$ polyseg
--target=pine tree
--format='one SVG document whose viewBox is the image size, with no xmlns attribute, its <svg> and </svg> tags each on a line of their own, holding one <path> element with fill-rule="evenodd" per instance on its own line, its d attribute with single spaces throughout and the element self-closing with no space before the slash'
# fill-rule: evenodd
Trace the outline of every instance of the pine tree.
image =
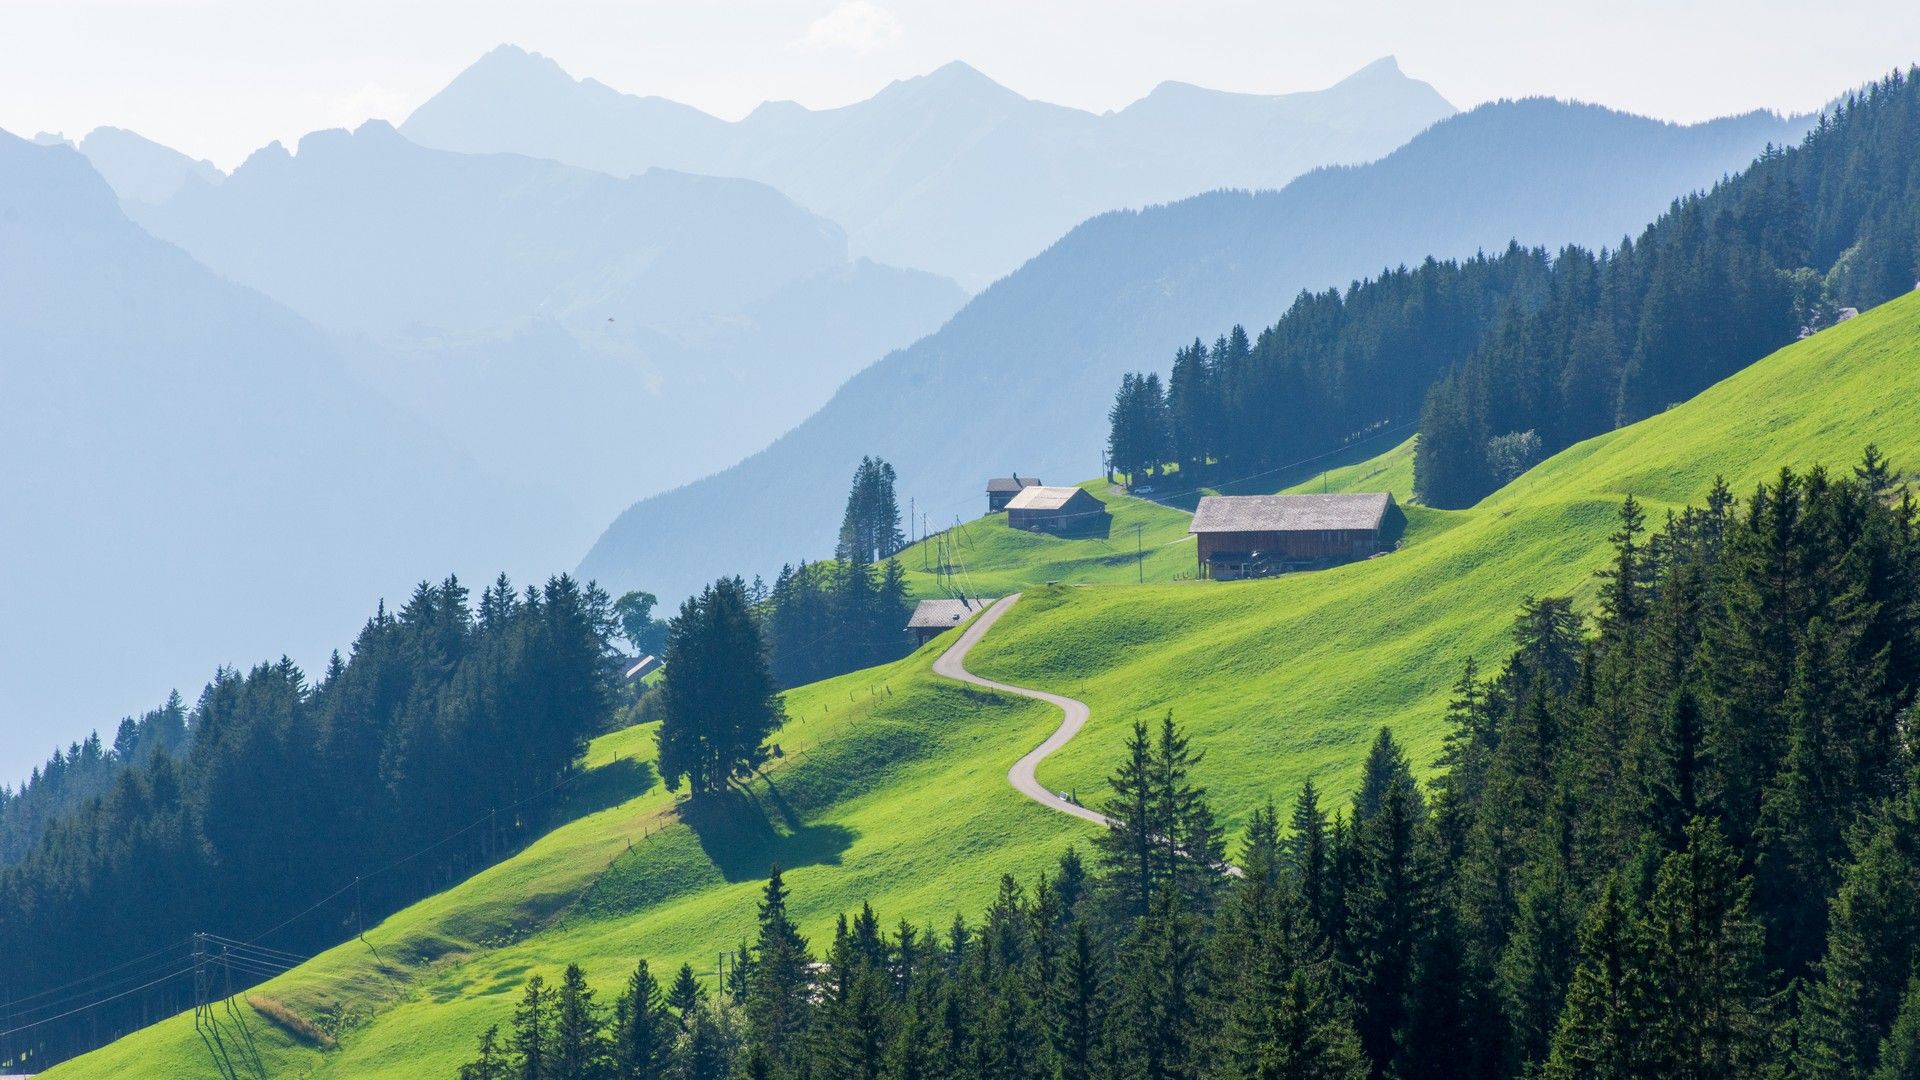
<svg viewBox="0 0 1920 1080">
<path fill-rule="evenodd" d="M 1630 1080 L 1649 1075 L 1651 1066 L 1647 1048 L 1653 1018 L 1645 978 L 1645 968 L 1632 910 L 1628 907 L 1615 880 L 1608 879 L 1581 926 L 1578 959 L 1543 1074 L 1551 1080 Z"/>
<path fill-rule="evenodd" d="M 676 1035 L 677 1023 L 670 1013 L 657 981 L 645 961 L 641 961 L 630 978 L 624 991 L 616 1002 L 612 1034 L 614 1069 L 617 1080 L 659 1080 L 663 1076 Z"/>
<path fill-rule="evenodd" d="M 513 1027 L 508 1046 L 517 1065 L 516 1080 L 546 1080 L 553 1075 L 554 1019 L 553 992 L 547 988 L 542 977 L 537 975 L 529 980 L 513 1018 Z"/>
<path fill-rule="evenodd" d="M 778 1066 L 791 1061 L 799 1051 L 807 1020 L 807 1007 L 812 991 L 811 958 L 805 941 L 787 915 L 786 902 L 788 894 L 778 865 L 772 867 L 759 909 L 759 927 L 745 1009 L 747 1032 Z"/>
<path fill-rule="evenodd" d="M 576 1080 L 600 1080 L 608 1075 L 611 1065 L 606 1030 L 606 1021 L 579 965 L 568 965 L 554 1002 L 551 1062 L 551 1075 Z"/>
<path fill-rule="evenodd" d="M 1426 869 L 1420 865 L 1416 844 L 1421 809 L 1403 756 L 1385 733 L 1376 742 L 1355 808 L 1353 880 L 1346 893 L 1348 946 L 1357 1008 L 1356 1029 L 1376 1076 L 1384 1074 L 1398 1055 L 1408 1015 L 1408 996 L 1412 986 L 1415 958 L 1425 935 L 1432 901 Z"/>
<path fill-rule="evenodd" d="M 512 1065 L 499 1045 L 499 1030 L 497 1025 L 491 1025 L 482 1035 L 479 1042 L 477 1059 L 462 1066 L 459 1072 L 459 1080 L 508 1080 L 513 1074 Z"/>
<path fill-rule="evenodd" d="M 682 605 L 679 615 L 670 622 L 664 716 L 659 734 L 659 767 L 670 789 L 686 779 L 694 796 L 716 793 L 735 780 L 750 776 L 767 758 L 766 740 L 786 720 L 758 624 L 739 578 L 722 578 Z"/>
<path fill-rule="evenodd" d="M 1159 876 L 1152 746 L 1144 720 L 1136 720 L 1127 743 L 1126 757 L 1108 782 L 1114 794 L 1100 809 L 1114 825 L 1094 838 L 1094 845 L 1103 866 L 1103 884 L 1114 893 L 1116 912 L 1122 919 L 1144 917 L 1154 899 Z"/>
<path fill-rule="evenodd" d="M 690 964 L 683 963 L 665 997 L 665 1004 L 679 1019 L 683 1028 L 690 1022 L 690 1018 L 702 1008 L 708 999 L 707 991 L 699 981 Z"/>
<path fill-rule="evenodd" d="M 1548 850 L 1533 861 L 1518 902 L 1518 910 L 1495 974 L 1503 1009 L 1513 1028 L 1513 1044 L 1522 1062 L 1529 1068 L 1546 1059 L 1578 955 L 1576 899 L 1558 852 L 1548 845 Z"/>
<path fill-rule="evenodd" d="M 1095 1053 L 1102 1036 L 1105 1005 L 1104 971 L 1086 923 L 1075 921 L 1073 941 L 1062 960 L 1052 985 L 1047 988 L 1050 1023 L 1047 1033 L 1060 1080 L 1088 1080 L 1094 1075 Z"/>
<path fill-rule="evenodd" d="M 1738 874 L 1738 861 L 1714 821 L 1703 816 L 1687 826 L 1687 850 L 1669 854 L 1661 865 L 1644 920 L 1648 951 L 1646 967 L 1656 1003 L 1651 1039 L 1665 1057 L 1657 1067 L 1678 1075 L 1733 1078 L 1755 1075 L 1764 1061 L 1769 1037 L 1768 1002 L 1762 969 L 1763 928 L 1749 909 L 1751 884 Z"/>
<path fill-rule="evenodd" d="M 1920 977 L 1908 983 L 1900 1008 L 1891 1031 L 1879 1048 L 1878 1065 L 1872 1074 L 1873 1080 L 1915 1080 L 1920 1077 Z"/>
<path fill-rule="evenodd" d="M 1900 994 L 1920 954 L 1920 832 L 1910 797 L 1882 811 L 1856 853 L 1831 903 L 1825 953 L 1816 979 L 1805 993 L 1800 1019 L 1801 1073 L 1810 1080 L 1831 1080 L 1862 1075 L 1872 1068 L 1880 1044 L 1901 1008 Z"/>
</svg>

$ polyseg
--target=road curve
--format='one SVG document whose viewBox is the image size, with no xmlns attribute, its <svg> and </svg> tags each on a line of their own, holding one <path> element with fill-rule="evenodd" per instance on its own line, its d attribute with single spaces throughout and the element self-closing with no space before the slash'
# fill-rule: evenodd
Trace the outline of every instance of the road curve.
<svg viewBox="0 0 1920 1080">
<path fill-rule="evenodd" d="M 985 635 L 992 626 L 1020 597 L 1017 592 L 998 601 L 972 621 L 959 638 L 934 662 L 933 669 L 936 674 L 956 681 L 1042 701 L 1062 710 L 1064 720 L 1047 739 L 1016 762 L 1008 772 L 1009 783 L 1019 793 L 1049 809 L 1107 827 L 1115 823 L 1096 811 L 1063 799 L 1040 784 L 1034 775 L 1038 764 L 1071 741 L 1089 719 L 1090 710 L 1084 702 L 1057 694 L 988 680 L 968 672 L 964 665 L 966 655 Z"/>
</svg>

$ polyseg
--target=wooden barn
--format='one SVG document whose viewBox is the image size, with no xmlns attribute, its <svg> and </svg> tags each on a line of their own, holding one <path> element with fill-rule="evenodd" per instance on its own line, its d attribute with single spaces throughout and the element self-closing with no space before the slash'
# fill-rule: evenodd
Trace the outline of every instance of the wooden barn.
<svg viewBox="0 0 1920 1080">
<path fill-rule="evenodd" d="M 1005 510 L 1010 501 L 1024 489 L 1042 485 L 1038 478 L 1022 478 L 1016 473 L 1010 477 L 990 479 L 987 483 L 986 490 L 989 514 Z"/>
<path fill-rule="evenodd" d="M 918 602 L 904 630 L 922 645 L 945 631 L 961 624 L 974 614 L 991 605 L 995 600 L 982 598 L 964 599 L 927 599 Z"/>
<path fill-rule="evenodd" d="M 1339 563 L 1364 558 L 1390 549 L 1404 527 L 1404 516 L 1389 492 L 1345 494 L 1244 496 L 1210 496 L 1201 498 L 1189 531 L 1197 538 L 1198 572 L 1204 577 L 1228 580 Z"/>
<path fill-rule="evenodd" d="M 1080 487 L 1054 487 L 1037 485 L 1024 488 L 1007 503 L 1008 525 L 1013 528 L 1031 531 L 1042 531 L 1062 535 L 1105 534 L 1110 526 L 1110 516 L 1104 504 Z"/>
</svg>

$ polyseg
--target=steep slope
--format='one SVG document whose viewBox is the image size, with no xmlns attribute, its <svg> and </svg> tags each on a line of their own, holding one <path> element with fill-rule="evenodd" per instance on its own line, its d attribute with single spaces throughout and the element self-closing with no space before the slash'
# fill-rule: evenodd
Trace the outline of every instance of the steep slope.
<svg viewBox="0 0 1920 1080">
<path fill-rule="evenodd" d="M 1093 798 L 1132 719 L 1172 708 L 1207 757 L 1196 774 L 1233 825 L 1268 798 L 1286 799 L 1309 777 L 1334 801 L 1352 793 L 1367 742 L 1381 724 L 1391 725 L 1423 769 L 1439 746 L 1445 692 L 1467 655 L 1492 663 L 1507 645 L 1508 620 L 1524 595 L 1589 594 L 1621 496 L 1630 491 L 1658 508 L 1700 500 L 1718 474 L 1743 491 L 1784 464 L 1849 463 L 1872 440 L 1909 468 L 1920 459 L 1920 424 L 1909 406 L 1920 385 L 1920 296 L 1913 295 L 1788 348 L 1665 414 L 1570 448 L 1471 511 L 1433 512 L 1399 553 L 1332 571 L 1245 582 L 1029 590 L 971 656 L 969 669 L 995 679 L 1069 694 L 1093 704 L 1090 727 L 1039 770 L 1044 785 Z M 1005 769 L 1057 722 L 1038 708 L 933 680 L 927 670 L 953 633 L 905 660 L 789 693 L 783 757 L 731 820 L 676 821 L 657 787 L 562 827 L 520 856 L 368 932 L 379 961 L 355 941 L 257 990 L 313 1017 L 336 1006 L 351 1016 L 335 1052 L 300 1047 L 255 1016 L 250 1025 L 269 1075 L 404 1077 L 450 1073 L 484 1027 L 508 1015 L 524 977 L 581 961 L 606 996 L 637 957 L 713 972 L 709 961 L 748 930 L 764 862 L 781 860 L 806 932 L 818 943 L 837 915 L 870 898 L 884 917 L 937 923 L 979 904 L 1002 873 L 1029 874 L 1091 829 L 1023 800 L 1005 784 Z M 126 1077 L 206 1069 L 207 1050 L 186 1016 L 51 1071 L 49 1077 Z M 650 732 L 638 728 L 598 743 L 593 762 L 648 757 Z M 1404 445 L 1359 471 L 1395 466 Z"/>
<path fill-rule="evenodd" d="M 470 155 L 419 148 L 379 121 L 354 131 L 315 132 L 290 153 L 277 144 L 257 152 L 222 185 L 191 184 L 163 205 L 135 207 L 140 222 L 230 278 L 259 289 L 337 334 L 362 376 L 433 421 L 489 468 L 554 487 L 585 520 L 604 519 L 642 490 L 659 491 L 732 461 L 800 420 L 858 368 L 937 327 L 964 299 L 952 282 L 849 258 L 843 232 L 762 184 L 653 170 L 625 179 L 510 154 Z M 553 540 L 556 564 L 588 538 L 570 529 Z"/>
<path fill-rule="evenodd" d="M 127 130 L 113 127 L 94 128 L 76 147 L 121 199 L 137 203 L 154 204 L 166 201 L 191 182 L 218 186 L 224 179 L 224 174 L 209 161 L 193 158 Z"/>
<path fill-rule="evenodd" d="M 354 380 L 321 332 L 255 292 L 230 284 L 125 219 L 108 187 L 79 154 L 63 147 L 37 147 L 0 132 L 0 461 L 0 564 L 12 569 L 0 640 L 0 775 L 16 774 L 88 726 L 159 704 L 175 686 L 190 698 L 216 666 L 284 651 L 314 667 L 359 625 L 368 596 L 398 597 L 423 577 L 533 570 L 528 525 L 554 509 L 499 483 Z"/>
<path fill-rule="evenodd" d="M 856 251 L 890 263 L 930 269 L 977 288 L 998 277 L 1087 217 L 1106 210 L 1165 201 L 1224 187 L 1276 187 L 1316 165 L 1372 160 L 1454 111 L 1429 85 L 1404 76 L 1388 58 L 1323 91 L 1272 96 L 1221 93 L 1183 84 L 1166 84 L 1122 111 L 1103 115 L 1027 100 L 960 62 L 890 85 L 865 102 L 816 112 L 789 102 L 770 103 L 731 123 L 664 99 L 623 95 L 591 79 L 576 81 L 549 58 L 503 45 L 475 63 L 405 121 L 405 134 L 427 145 L 462 151 L 513 151 L 627 176 L 655 166 L 762 180 L 848 228 Z"/>
<path fill-rule="evenodd" d="M 1676 192 L 1703 185 L 1744 164 L 1766 144 L 1791 140 L 1806 124 L 1759 114 L 1682 128 L 1590 106 L 1532 100 L 1489 105 L 1441 123 L 1377 164 L 1312 173 L 1276 193 L 1214 193 L 1167 206 L 1097 217 L 973 300 L 936 334 L 859 373 L 820 411 L 761 453 L 713 477 L 640 503 L 617 519 L 584 559 L 583 571 L 604 581 L 678 595 L 721 573 L 770 573 L 781 561 L 830 548 L 845 480 L 863 454 L 880 453 L 898 468 L 902 498 L 914 497 L 934 527 L 973 513 L 980 483 L 989 475 L 1087 476 L 1099 472 L 1107 400 L 1122 371 L 1162 367 L 1180 344 L 1238 322 L 1263 326 L 1302 288 L 1325 288 L 1409 259 L 1463 255 L 1508 244 L 1613 243 L 1663 209 Z M 786 524 L 778 536 L 749 525 L 769 518 Z"/>
</svg>

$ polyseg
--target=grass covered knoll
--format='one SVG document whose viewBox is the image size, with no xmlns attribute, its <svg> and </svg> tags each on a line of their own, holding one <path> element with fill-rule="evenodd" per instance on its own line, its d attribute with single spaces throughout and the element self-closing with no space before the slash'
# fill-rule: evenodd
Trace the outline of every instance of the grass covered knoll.
<svg viewBox="0 0 1920 1080">
<path fill-rule="evenodd" d="M 1076 585 L 1110 585 L 1183 581 L 1195 578 L 1195 547 L 1188 530 L 1194 498 L 1174 500 L 1190 507 L 1183 509 L 1120 493 L 1101 479 L 1078 485 L 1104 502 L 1112 516 L 1111 528 L 1105 537 L 1062 537 L 1011 529 L 1004 513 L 988 515 L 950 528 L 942 536 L 911 545 L 898 556 L 908 575 L 910 592 L 917 597 L 948 596 L 953 583 L 969 594 L 995 597 L 1052 582 Z M 1334 467 L 1280 490 L 1293 493 L 1390 490 L 1403 505 L 1411 500 L 1414 440 L 1410 438 L 1379 456 Z M 1272 491 L 1275 476 L 1234 486 L 1235 493 Z M 1416 513 L 1410 521 L 1410 532 L 1425 527 L 1432 519 Z M 1178 486 L 1178 473 L 1164 480 L 1162 486 Z M 951 569 L 951 577 L 938 572 L 943 564 Z"/>
<path fill-rule="evenodd" d="M 1051 581 L 1073 584 L 1115 584 L 1174 581 L 1194 574 L 1194 543 L 1187 531 L 1192 517 L 1189 513 L 1116 492 L 1102 479 L 1078 485 L 1105 503 L 1113 521 L 1105 537 L 1060 537 L 1010 528 L 1005 513 L 992 514 L 955 526 L 934 537 L 907 547 L 897 558 L 908 573 L 909 589 L 915 597 L 950 596 L 948 581 L 956 582 L 968 595 L 995 597 Z M 950 579 L 939 572 L 943 564 L 952 570 Z"/>
<path fill-rule="evenodd" d="M 1058 723 L 1058 713 L 1040 704 L 961 687 L 930 675 L 931 660 L 953 634 L 899 662 L 809 686 L 785 695 L 791 721 L 776 737 L 782 754 L 742 800 L 682 818 L 652 772 L 653 727 L 632 728 L 594 742 L 580 814 L 518 855 L 367 930 L 366 943 L 351 941 L 250 992 L 327 1031 L 338 1048 L 324 1051 L 239 1002 L 245 1029 L 219 1011 L 236 1076 L 352 1077 L 356 1080 L 432 1080 L 452 1077 L 485 1026 L 509 1019 L 515 994 L 532 973 L 555 978 L 571 960 L 584 965 L 601 999 L 610 1003 L 635 961 L 645 957 L 666 980 L 683 960 L 710 976 L 719 951 L 748 937 L 768 865 L 783 864 L 803 930 L 817 945 L 829 940 L 834 917 L 871 898 L 884 914 L 945 926 L 956 912 L 977 912 L 990 900 L 1002 869 L 1028 877 L 1056 860 L 1063 845 L 1092 831 L 1028 803 L 1004 784 L 1007 767 Z M 54 1069 L 48 1077 L 224 1076 L 189 1017 L 181 1015 Z"/>
<path fill-rule="evenodd" d="M 1392 726 L 1422 767 L 1438 754 L 1448 691 L 1469 655 L 1489 665 L 1505 659 L 1508 623 L 1525 595 L 1571 594 L 1587 603 L 1622 497 L 1630 492 L 1647 503 L 1649 523 L 1658 526 L 1665 510 L 1701 500 L 1719 474 L 1742 496 L 1783 465 L 1849 468 L 1872 441 L 1905 470 L 1920 463 L 1920 295 L 1906 296 L 1781 351 L 1662 415 L 1567 449 L 1468 511 L 1415 510 L 1404 547 L 1390 556 L 1322 572 L 1252 582 L 1114 589 L 1032 589 L 975 652 L 970 667 L 985 676 L 1079 696 L 1093 707 L 1085 733 L 1042 766 L 1038 776 L 1049 788 L 1091 789 L 1108 772 L 1132 720 L 1173 710 L 1208 756 L 1198 773 L 1233 824 L 1269 795 L 1285 801 L 1308 777 L 1334 793 L 1349 792 L 1367 742 L 1382 724 Z"/>
</svg>

